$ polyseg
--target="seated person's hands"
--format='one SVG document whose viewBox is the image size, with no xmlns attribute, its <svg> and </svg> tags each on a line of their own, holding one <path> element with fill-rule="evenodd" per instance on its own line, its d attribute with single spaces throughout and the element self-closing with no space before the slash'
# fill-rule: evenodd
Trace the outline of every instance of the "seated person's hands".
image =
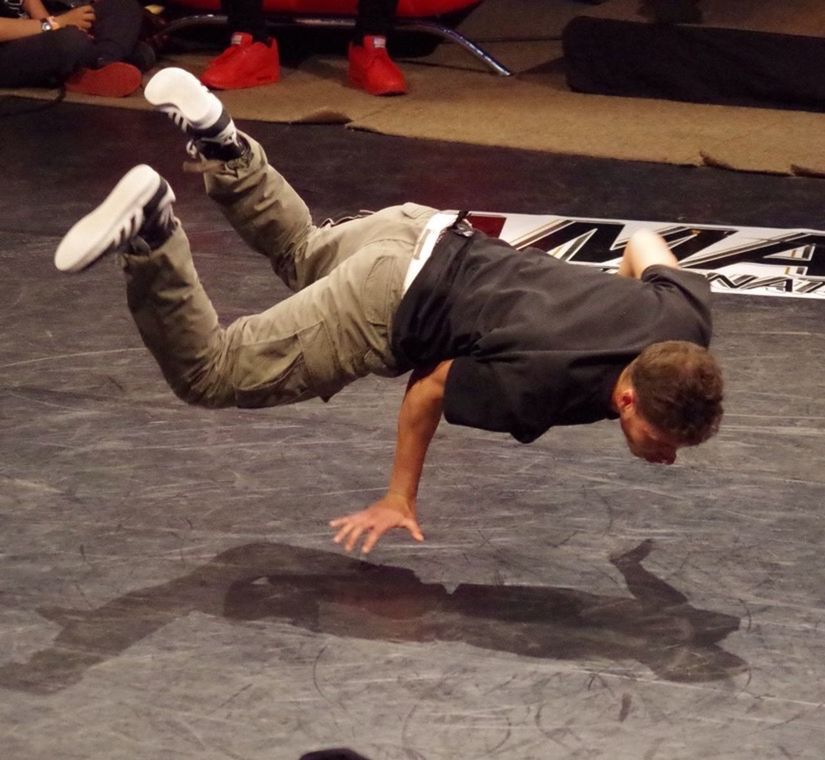
<svg viewBox="0 0 825 760">
<path fill-rule="evenodd" d="M 90 32 L 95 21 L 95 12 L 93 6 L 89 4 L 75 7 L 68 11 L 57 16 L 57 20 L 60 27 L 74 26 L 83 31 Z"/>
</svg>

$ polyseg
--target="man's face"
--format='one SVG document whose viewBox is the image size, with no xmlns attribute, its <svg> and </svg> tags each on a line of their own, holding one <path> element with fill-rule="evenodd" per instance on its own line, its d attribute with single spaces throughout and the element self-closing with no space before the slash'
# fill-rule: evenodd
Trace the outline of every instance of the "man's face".
<svg viewBox="0 0 825 760">
<path fill-rule="evenodd" d="M 636 411 L 635 407 L 620 416 L 620 423 L 629 448 L 634 455 L 653 463 L 673 464 L 676 459 L 676 453 L 681 444 L 655 428 L 649 423 Z"/>
</svg>

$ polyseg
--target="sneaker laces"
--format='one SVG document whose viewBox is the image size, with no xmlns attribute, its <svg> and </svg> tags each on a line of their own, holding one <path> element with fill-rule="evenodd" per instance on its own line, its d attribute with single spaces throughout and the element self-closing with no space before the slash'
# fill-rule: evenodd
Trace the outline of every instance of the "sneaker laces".
<svg viewBox="0 0 825 760">
<path fill-rule="evenodd" d="M 224 63 L 235 56 L 239 52 L 242 50 L 242 46 L 238 43 L 233 42 L 211 62 L 210 66 Z"/>
<path fill-rule="evenodd" d="M 249 143 L 235 132 L 234 128 L 228 135 L 219 136 L 221 139 L 200 137 L 190 139 L 186 145 L 187 155 L 194 160 L 209 160 L 230 161 L 244 156 L 249 150 Z"/>
<path fill-rule="evenodd" d="M 205 158 L 199 150 L 195 140 L 191 139 L 187 141 L 185 149 L 187 154 L 191 159 L 196 160 L 201 160 Z"/>
</svg>

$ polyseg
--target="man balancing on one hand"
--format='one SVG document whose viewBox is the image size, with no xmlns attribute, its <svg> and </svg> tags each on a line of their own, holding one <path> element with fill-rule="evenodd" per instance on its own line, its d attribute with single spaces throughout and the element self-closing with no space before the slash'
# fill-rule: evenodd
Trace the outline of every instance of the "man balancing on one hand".
<svg viewBox="0 0 825 760">
<path fill-rule="evenodd" d="M 206 189 L 244 240 L 268 260 L 294 294 L 263 312 L 240 318 L 224 329 L 197 276 L 186 237 L 173 212 L 174 193 L 152 168 L 141 164 L 127 173 L 101 205 L 75 224 L 58 246 L 54 262 L 63 271 L 80 271 L 111 251 L 122 252 L 129 306 L 141 335 L 175 393 L 189 403 L 211 407 L 266 407 L 331 396 L 353 380 L 371 373 L 390 377 L 413 370 L 399 412 L 395 458 L 386 495 L 365 509 L 330 521 L 337 541 L 350 551 L 361 541 L 367 554 L 387 530 L 404 527 L 418 541 L 424 540 L 416 516 L 416 495 L 427 448 L 443 413 L 448 422 L 512 434 L 519 442 L 530 443 L 551 427 L 618 418 L 632 454 L 652 462 L 673 464 L 678 448 L 702 443 L 717 431 L 722 412 L 722 381 L 719 367 L 706 349 L 711 333 L 708 284 L 702 276 L 681 270 L 661 237 L 645 230 L 634 235 L 625 250 L 618 276 L 563 262 L 534 249 L 518 252 L 501 240 L 489 238 L 452 214 L 409 203 L 339 223 L 314 226 L 304 202 L 269 164 L 260 145 L 238 131 L 218 100 L 185 71 L 167 68 L 146 85 L 145 97 L 187 133 L 189 152 L 204 175 Z"/>
</svg>

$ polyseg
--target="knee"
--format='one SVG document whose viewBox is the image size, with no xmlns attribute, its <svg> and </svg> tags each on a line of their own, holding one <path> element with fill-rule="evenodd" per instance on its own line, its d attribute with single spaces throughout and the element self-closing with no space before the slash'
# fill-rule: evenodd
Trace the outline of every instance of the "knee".
<svg viewBox="0 0 825 760">
<path fill-rule="evenodd" d="M 189 405 L 202 408 L 217 409 L 236 406 L 235 396 L 230 384 L 217 371 L 205 371 L 199 378 L 179 378 L 170 386 L 177 397 Z"/>
<path fill-rule="evenodd" d="M 89 65 L 93 58 L 93 41 L 89 36 L 75 27 L 65 27 L 49 33 L 53 52 L 56 63 L 56 75 L 62 79 L 66 78 L 78 68 Z"/>
<path fill-rule="evenodd" d="M 179 383 L 177 383 L 171 386 L 174 393 L 177 398 L 189 405 L 204 408 L 221 408 L 220 404 L 210 402 L 210 398 L 206 395 L 195 391 L 191 386 Z"/>
<path fill-rule="evenodd" d="M 97 17 L 105 16 L 116 17 L 124 24 L 128 24 L 133 26 L 137 29 L 141 25 L 143 14 L 143 6 L 136 0 L 96 0 L 95 4 Z"/>
<path fill-rule="evenodd" d="M 203 408 L 216 409 L 236 406 L 235 396 L 231 377 L 225 369 L 226 365 L 221 359 L 221 350 L 204 351 L 199 357 L 190 357 L 187 361 L 180 363 L 176 361 L 162 360 L 159 363 L 169 386 L 177 397 L 189 405 Z"/>
<path fill-rule="evenodd" d="M 96 0 L 96 11 L 98 14 L 102 12 L 108 12 L 122 14 L 126 16 L 133 15 L 139 19 L 142 14 L 142 5 L 136 0 Z"/>
</svg>

